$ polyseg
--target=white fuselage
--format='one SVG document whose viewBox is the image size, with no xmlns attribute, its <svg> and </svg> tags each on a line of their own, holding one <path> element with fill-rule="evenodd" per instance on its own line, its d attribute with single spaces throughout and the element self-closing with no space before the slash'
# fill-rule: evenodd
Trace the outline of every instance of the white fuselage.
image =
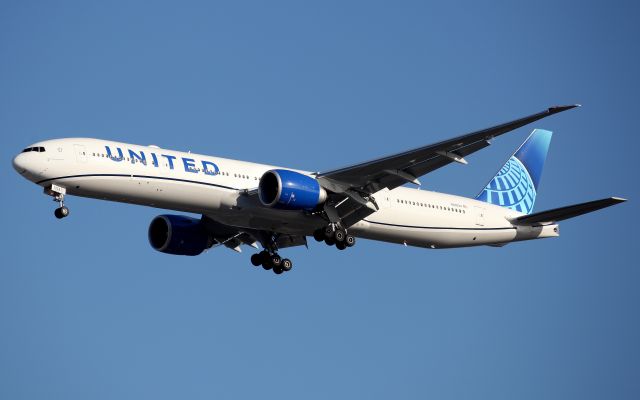
<svg viewBox="0 0 640 400">
<path fill-rule="evenodd" d="M 21 153 L 14 160 L 14 168 L 26 178 L 46 188 L 54 184 L 65 188 L 67 194 L 207 215 L 222 223 L 240 227 L 294 234 L 311 235 L 313 231 L 327 224 L 322 218 L 302 211 L 288 211 L 265 207 L 253 196 L 247 196 L 244 191 L 257 188 L 261 175 L 275 166 L 162 149 L 155 146 L 144 146 L 87 138 L 70 138 L 39 142 L 31 146 L 44 148 L 44 152 L 34 151 Z M 379 210 L 351 227 L 349 231 L 358 237 L 422 247 L 439 248 L 481 245 L 498 245 L 514 241 L 558 236 L 558 225 L 548 225 L 540 227 L 515 226 L 508 220 L 523 214 L 510 209 L 463 197 L 402 187 L 391 190 L 384 189 L 374 194 Z"/>
</svg>

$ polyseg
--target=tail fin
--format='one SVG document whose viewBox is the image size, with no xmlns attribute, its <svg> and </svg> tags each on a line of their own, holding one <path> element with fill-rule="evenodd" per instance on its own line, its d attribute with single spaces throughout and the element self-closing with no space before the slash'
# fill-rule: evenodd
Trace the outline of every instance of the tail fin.
<svg viewBox="0 0 640 400">
<path fill-rule="evenodd" d="M 506 207 L 528 214 L 532 212 L 544 164 L 552 135 L 551 131 L 535 129 L 526 140 L 509 159 L 496 175 L 475 199 Z"/>
</svg>

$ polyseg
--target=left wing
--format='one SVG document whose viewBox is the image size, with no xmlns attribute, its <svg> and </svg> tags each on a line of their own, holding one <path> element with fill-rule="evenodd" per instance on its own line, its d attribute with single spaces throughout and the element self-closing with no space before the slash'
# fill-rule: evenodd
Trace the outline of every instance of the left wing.
<svg viewBox="0 0 640 400">
<path fill-rule="evenodd" d="M 329 208 L 334 207 L 343 225 L 350 226 L 376 211 L 378 207 L 372 195 L 384 188 L 392 189 L 407 183 L 420 184 L 417 178 L 452 162 L 467 163 L 464 157 L 488 146 L 491 139 L 538 120 L 579 106 L 580 105 L 568 105 L 551 107 L 541 112 L 489 128 L 453 138 L 444 141 L 339 169 L 319 173 L 315 176 L 324 188 L 334 193 Z"/>
</svg>

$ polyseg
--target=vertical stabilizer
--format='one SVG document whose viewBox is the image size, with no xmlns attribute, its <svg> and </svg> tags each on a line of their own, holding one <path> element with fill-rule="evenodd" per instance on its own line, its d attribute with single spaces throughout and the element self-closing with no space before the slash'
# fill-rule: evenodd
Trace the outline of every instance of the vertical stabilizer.
<svg viewBox="0 0 640 400">
<path fill-rule="evenodd" d="M 511 157 L 484 189 L 475 199 L 506 207 L 528 214 L 532 212 L 552 134 L 549 130 L 535 129 L 526 140 Z"/>
</svg>

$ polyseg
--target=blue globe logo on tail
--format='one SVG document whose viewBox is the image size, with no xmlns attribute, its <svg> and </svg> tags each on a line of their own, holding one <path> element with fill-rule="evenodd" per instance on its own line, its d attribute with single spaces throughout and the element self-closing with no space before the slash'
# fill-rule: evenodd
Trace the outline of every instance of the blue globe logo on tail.
<svg viewBox="0 0 640 400">
<path fill-rule="evenodd" d="M 527 139 L 475 199 L 517 210 L 523 213 L 530 214 L 534 207 L 536 195 L 552 134 L 550 131 L 535 129 Z"/>
<path fill-rule="evenodd" d="M 505 165 L 476 199 L 506 207 L 529 214 L 532 211 L 536 195 L 536 190 L 532 180 L 524 165 L 516 158 L 512 156 Z"/>
</svg>

